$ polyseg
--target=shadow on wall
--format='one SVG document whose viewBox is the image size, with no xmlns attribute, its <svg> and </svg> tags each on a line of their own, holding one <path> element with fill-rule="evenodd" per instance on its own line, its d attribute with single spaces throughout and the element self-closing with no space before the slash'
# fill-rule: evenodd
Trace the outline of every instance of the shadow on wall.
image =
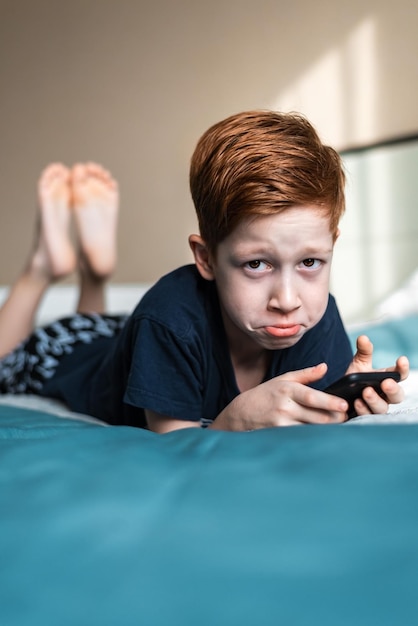
<svg viewBox="0 0 418 626">
<path fill-rule="evenodd" d="M 336 45 L 330 48 L 308 68 L 290 85 L 279 96 L 272 104 L 272 109 L 292 110 L 303 111 L 320 132 L 322 139 L 335 147 L 344 147 L 355 144 L 364 144 L 376 138 L 376 117 L 378 88 L 377 81 L 378 74 L 377 69 L 377 23 L 375 17 L 365 17 Z"/>
</svg>

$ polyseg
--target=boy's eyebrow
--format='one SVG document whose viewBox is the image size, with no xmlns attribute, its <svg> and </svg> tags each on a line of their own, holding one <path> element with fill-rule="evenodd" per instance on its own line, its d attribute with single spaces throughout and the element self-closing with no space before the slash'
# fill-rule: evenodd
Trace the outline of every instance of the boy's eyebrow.
<svg viewBox="0 0 418 626">
<path fill-rule="evenodd" d="M 261 243 L 258 245 L 254 243 L 249 243 L 247 244 L 242 244 L 237 246 L 234 252 L 234 256 L 242 256 L 262 254 L 275 254 L 277 250 L 276 247 Z M 296 252 L 300 255 L 309 257 L 310 256 L 330 254 L 333 252 L 333 246 L 313 246 L 308 244 L 307 247 L 303 246 Z"/>
<path fill-rule="evenodd" d="M 332 246 L 330 247 L 312 246 L 307 248 L 303 248 L 304 255 L 305 254 L 309 255 L 324 254 L 328 254 L 333 252 L 333 248 Z"/>
</svg>

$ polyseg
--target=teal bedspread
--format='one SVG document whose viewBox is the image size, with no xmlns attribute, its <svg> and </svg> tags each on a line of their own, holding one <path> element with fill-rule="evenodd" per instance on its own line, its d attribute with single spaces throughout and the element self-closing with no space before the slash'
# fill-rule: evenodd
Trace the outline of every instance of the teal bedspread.
<svg viewBox="0 0 418 626">
<path fill-rule="evenodd" d="M 373 364 L 375 368 L 382 368 L 394 365 L 396 358 L 402 355 L 408 356 L 411 368 L 418 369 L 418 312 L 413 314 L 391 319 L 384 320 L 379 323 L 371 323 L 357 326 L 357 327 L 350 329 L 349 336 L 354 352 L 356 339 L 361 334 L 367 334 L 374 346 L 373 359 Z"/>
<path fill-rule="evenodd" d="M 129 427 L 104 427 L 10 406 L 0 406 L 0 624 L 7 626 L 141 626 L 275 626 L 416 625 L 418 614 L 418 425 L 296 427 L 237 434 L 209 432 L 193 429 L 161 436 Z"/>
</svg>

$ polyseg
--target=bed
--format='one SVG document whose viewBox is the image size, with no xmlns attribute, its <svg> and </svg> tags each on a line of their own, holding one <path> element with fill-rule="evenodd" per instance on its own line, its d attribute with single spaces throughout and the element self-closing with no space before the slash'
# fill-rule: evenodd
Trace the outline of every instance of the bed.
<svg viewBox="0 0 418 626">
<path fill-rule="evenodd" d="M 374 342 L 376 366 L 385 365 L 401 353 L 408 353 L 413 371 L 405 384 L 407 399 L 385 416 L 366 416 L 342 425 L 270 429 L 245 433 L 212 432 L 195 429 L 162 435 L 128 427 L 111 427 L 89 417 L 71 412 L 55 401 L 33 397 L 0 397 L 0 624 L 7 626 L 62 626 L 101 625 L 192 626 L 316 625 L 321 626 L 417 624 L 418 615 L 416 584 L 418 577 L 418 310 L 382 319 L 366 327 L 357 325 L 350 330 L 351 338 L 366 330 Z"/>
</svg>

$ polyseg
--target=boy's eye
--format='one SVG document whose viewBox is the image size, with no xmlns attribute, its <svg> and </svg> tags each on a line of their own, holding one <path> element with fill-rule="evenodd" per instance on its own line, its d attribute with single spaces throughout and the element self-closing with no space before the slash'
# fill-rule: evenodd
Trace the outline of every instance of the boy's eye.
<svg viewBox="0 0 418 626">
<path fill-rule="evenodd" d="M 317 259 L 311 258 L 307 258 L 302 261 L 303 266 L 310 269 L 313 268 L 315 269 L 316 268 L 320 265 L 320 261 Z"/>
<path fill-rule="evenodd" d="M 248 261 L 245 265 L 246 267 L 251 270 L 256 271 L 261 271 L 265 270 L 268 266 L 267 263 L 258 259 L 254 259 L 256 260 Z"/>
</svg>

